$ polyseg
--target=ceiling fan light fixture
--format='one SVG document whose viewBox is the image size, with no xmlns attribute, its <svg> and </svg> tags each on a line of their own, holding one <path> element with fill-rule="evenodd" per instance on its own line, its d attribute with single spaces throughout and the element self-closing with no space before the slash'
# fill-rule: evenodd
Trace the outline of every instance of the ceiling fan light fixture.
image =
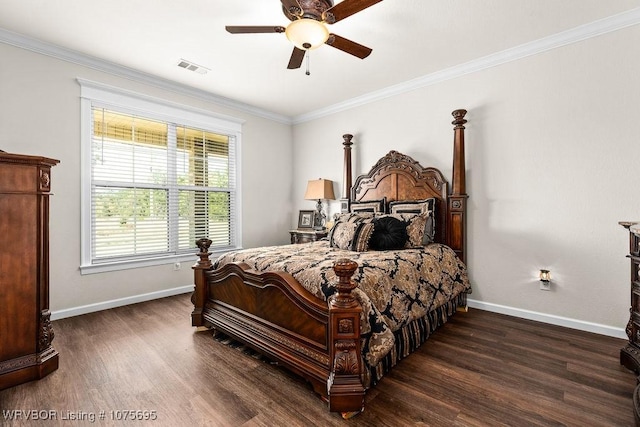
<svg viewBox="0 0 640 427">
<path fill-rule="evenodd" d="M 325 25 L 321 22 L 310 18 L 301 18 L 290 23 L 287 27 L 285 33 L 288 39 L 299 49 L 306 50 L 314 49 L 325 43 L 329 37 L 329 32 Z"/>
</svg>

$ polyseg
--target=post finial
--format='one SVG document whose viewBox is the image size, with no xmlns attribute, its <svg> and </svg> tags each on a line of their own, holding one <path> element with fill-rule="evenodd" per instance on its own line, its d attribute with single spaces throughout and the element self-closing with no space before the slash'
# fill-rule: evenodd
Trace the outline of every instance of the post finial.
<svg viewBox="0 0 640 427">
<path fill-rule="evenodd" d="M 343 182 L 341 204 L 341 212 L 348 212 L 350 205 L 350 199 L 352 183 L 352 168 L 351 153 L 353 142 L 352 143 L 353 134 L 343 134 L 343 141 L 344 163 L 343 168 Z"/>
<path fill-rule="evenodd" d="M 467 112 L 467 110 L 463 109 L 457 109 L 452 112 L 452 116 L 454 117 L 454 122 L 453 120 L 452 124 L 456 125 L 455 129 L 464 129 L 463 125 L 468 122 L 464 118 Z"/>
<path fill-rule="evenodd" d="M 208 250 L 212 242 L 210 239 L 205 238 L 201 238 L 195 242 L 199 249 L 198 255 L 200 258 L 197 264 L 200 268 L 201 267 L 207 268 L 212 266 L 209 256 L 210 254 Z"/>
<path fill-rule="evenodd" d="M 349 259 L 343 258 L 336 261 L 333 268 L 335 273 L 338 277 L 339 281 L 336 286 L 337 293 L 334 297 L 334 301 L 338 306 L 345 307 L 350 307 L 356 303 L 355 299 L 351 292 L 351 291 L 357 287 L 357 283 L 352 280 L 352 276 L 355 272 L 359 264 Z"/>
</svg>

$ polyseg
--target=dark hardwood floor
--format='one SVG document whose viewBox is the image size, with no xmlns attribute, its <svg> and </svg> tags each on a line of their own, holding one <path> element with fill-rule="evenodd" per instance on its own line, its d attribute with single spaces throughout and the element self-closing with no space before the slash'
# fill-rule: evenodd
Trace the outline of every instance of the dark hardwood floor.
<svg viewBox="0 0 640 427">
<path fill-rule="evenodd" d="M 415 353 L 404 360 L 367 394 L 365 412 L 346 421 L 337 414 L 329 413 L 326 406 L 302 381 L 278 367 L 259 360 L 213 340 L 209 331 L 198 331 L 190 326 L 191 303 L 187 294 L 53 322 L 56 337 L 53 342 L 60 355 L 60 370 L 39 381 L 0 391 L 1 425 L 85 426 L 94 425 L 221 426 L 498 426 L 633 426 L 632 394 L 636 376 L 619 365 L 618 356 L 623 340 L 562 328 L 472 309 L 467 313 L 459 313 Z M 22 421 L 9 421 L 4 417 L 12 410 L 35 411 L 53 411 L 42 420 Z M 155 421 L 120 421 L 124 410 L 155 411 Z"/>
</svg>

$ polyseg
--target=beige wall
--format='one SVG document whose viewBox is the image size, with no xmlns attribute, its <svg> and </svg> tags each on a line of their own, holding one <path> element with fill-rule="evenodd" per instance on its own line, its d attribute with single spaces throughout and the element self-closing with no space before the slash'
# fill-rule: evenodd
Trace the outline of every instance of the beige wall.
<svg viewBox="0 0 640 427">
<path fill-rule="evenodd" d="M 0 43 L 0 149 L 12 152 L 48 156 L 62 160 L 54 170 L 51 227 L 51 308 L 59 311 L 171 289 L 192 283 L 190 267 L 174 273 L 172 265 L 81 276 L 78 269 L 80 258 L 80 168 L 79 77 L 244 119 L 242 150 L 243 227 L 244 247 L 288 243 L 287 229 L 296 225 L 298 209 L 313 209 L 315 203 L 303 200 L 305 181 L 321 177 L 336 181 L 336 196 L 340 197 L 342 174 L 342 133 L 354 133 L 354 173 L 361 174 L 390 149 L 400 150 L 428 165 L 440 168 L 447 177 L 451 172 L 452 131 L 450 112 L 457 108 L 468 108 L 467 143 L 467 170 L 469 201 L 468 263 L 474 288 L 473 300 L 494 309 L 503 306 L 523 314 L 532 313 L 607 326 L 621 331 L 627 322 L 629 301 L 627 236 L 617 221 L 640 219 L 640 199 L 634 195 L 640 179 L 636 169 L 640 153 L 635 122 L 639 114 L 640 80 L 637 76 L 640 62 L 634 40 L 640 40 L 640 26 L 631 27 L 308 122 L 291 126 Z M 552 292 L 539 291 L 536 275 L 539 268 L 550 268 L 553 276 Z M 337 203 L 331 204 L 331 213 L 339 211 Z"/>
<path fill-rule="evenodd" d="M 438 167 L 450 177 L 453 135 L 450 112 L 457 108 L 469 109 L 466 136 L 469 204 L 468 231 L 468 263 L 474 289 L 472 299 L 495 308 L 506 306 L 516 311 L 541 313 L 550 318 L 557 316 L 622 329 L 628 320 L 629 294 L 628 238 L 625 230 L 616 223 L 621 220 L 640 220 L 639 172 L 640 146 L 636 122 L 640 116 L 640 57 L 636 54 L 640 25 L 628 28 L 427 87 L 294 126 L 294 209 L 310 208 L 302 198 L 305 180 L 320 176 L 337 181 L 336 190 L 341 189 L 342 173 L 341 134 L 354 133 L 355 174 L 366 173 L 376 160 L 391 149 L 407 153 L 425 165 Z M 540 267 L 552 270 L 552 292 L 539 291 L 537 276 Z M 334 202 L 332 212 L 340 209 Z"/>
<path fill-rule="evenodd" d="M 243 245 L 248 247 L 288 242 L 288 229 L 291 215 L 290 196 L 292 139 L 290 126 L 133 81 L 0 43 L 0 149 L 9 152 L 53 157 L 62 162 L 52 170 L 52 190 L 50 228 L 50 269 L 51 309 L 55 312 L 103 303 L 113 300 L 127 299 L 144 294 L 160 292 L 193 284 L 191 262 L 183 263 L 181 271 L 173 271 L 173 264 L 99 274 L 81 275 L 78 268 L 80 263 L 80 88 L 76 81 L 78 77 L 102 83 L 245 120 L 242 139 Z"/>
</svg>

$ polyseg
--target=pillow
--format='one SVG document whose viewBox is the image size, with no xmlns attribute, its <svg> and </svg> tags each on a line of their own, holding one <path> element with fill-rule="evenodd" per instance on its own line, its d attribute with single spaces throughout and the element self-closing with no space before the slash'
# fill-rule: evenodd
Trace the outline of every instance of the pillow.
<svg viewBox="0 0 640 427">
<path fill-rule="evenodd" d="M 361 201 L 352 201 L 350 205 L 350 212 L 360 212 L 381 213 L 385 213 L 386 197 L 379 200 Z"/>
<path fill-rule="evenodd" d="M 374 229 L 374 225 L 371 221 L 367 223 L 363 222 L 353 223 L 355 222 L 337 222 L 331 230 L 329 241 L 330 241 L 330 247 L 360 252 L 367 251 L 369 240 Z"/>
<path fill-rule="evenodd" d="M 406 228 L 408 237 L 407 243 L 405 247 L 416 248 L 422 247 L 425 245 L 424 240 L 426 225 L 429 214 L 421 214 L 417 215 L 414 215 L 408 220 L 408 224 Z"/>
<path fill-rule="evenodd" d="M 411 201 L 413 200 L 403 201 L 391 201 L 389 204 L 389 210 L 391 214 L 402 213 L 427 213 L 435 211 L 435 198 L 428 198 L 430 199 Z"/>
<path fill-rule="evenodd" d="M 364 223 L 372 223 L 374 218 L 374 214 L 366 212 L 359 212 L 355 213 L 339 213 L 334 215 L 334 225 L 330 230 L 327 239 L 332 242 L 334 232 L 339 229 L 341 229 L 343 233 L 345 229 L 341 227 L 337 228 L 338 224 L 345 223 L 357 224 Z"/>
<path fill-rule="evenodd" d="M 374 229 L 369 242 L 369 248 L 373 250 L 395 250 L 404 248 L 408 238 L 406 226 L 408 225 L 400 219 L 390 216 L 376 218 L 373 223 Z"/>
<path fill-rule="evenodd" d="M 429 214 L 418 214 L 404 213 L 402 214 L 390 214 L 377 216 L 377 218 L 392 217 L 405 222 L 406 231 L 408 237 L 404 248 L 418 248 L 424 246 L 423 243 L 426 223 Z"/>
<path fill-rule="evenodd" d="M 424 235 L 422 244 L 426 245 L 434 241 L 435 237 L 435 198 L 429 198 L 429 199 L 413 201 L 393 201 L 389 203 L 389 210 L 391 214 L 410 213 L 420 214 L 425 213 L 429 214 L 426 221 Z"/>
<path fill-rule="evenodd" d="M 334 215 L 334 223 L 341 222 L 351 222 L 355 223 L 362 222 L 372 222 L 374 217 L 374 213 L 370 212 L 355 212 L 351 213 L 340 213 Z"/>
</svg>

